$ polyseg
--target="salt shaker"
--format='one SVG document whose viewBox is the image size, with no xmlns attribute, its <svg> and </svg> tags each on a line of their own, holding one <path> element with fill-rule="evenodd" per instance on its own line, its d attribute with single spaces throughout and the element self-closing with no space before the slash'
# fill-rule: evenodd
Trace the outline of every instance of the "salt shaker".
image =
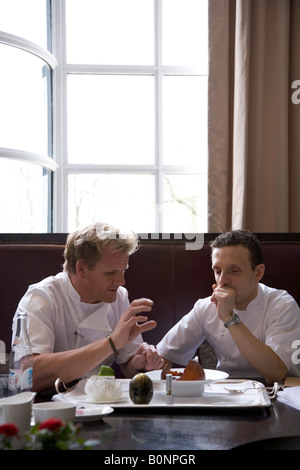
<svg viewBox="0 0 300 470">
<path fill-rule="evenodd" d="M 174 401 L 173 392 L 173 384 L 172 382 L 173 378 L 171 374 L 166 374 L 166 399 L 167 405 L 173 405 Z"/>
</svg>

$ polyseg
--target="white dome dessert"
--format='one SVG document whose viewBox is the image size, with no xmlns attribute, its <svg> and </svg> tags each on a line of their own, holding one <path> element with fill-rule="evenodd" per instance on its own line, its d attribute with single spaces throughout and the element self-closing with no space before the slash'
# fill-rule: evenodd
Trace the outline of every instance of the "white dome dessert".
<svg viewBox="0 0 300 470">
<path fill-rule="evenodd" d="M 87 381 L 85 387 L 85 392 L 89 400 L 96 401 L 108 402 L 121 399 L 122 393 L 121 382 L 114 377 L 110 376 L 102 376 L 92 375 Z"/>
</svg>

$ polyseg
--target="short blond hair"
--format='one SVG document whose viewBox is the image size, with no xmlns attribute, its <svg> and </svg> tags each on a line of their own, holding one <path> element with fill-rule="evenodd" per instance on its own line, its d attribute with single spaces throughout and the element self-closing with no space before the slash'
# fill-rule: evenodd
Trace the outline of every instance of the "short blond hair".
<svg viewBox="0 0 300 470">
<path fill-rule="evenodd" d="M 78 260 L 83 259 L 89 269 L 92 269 L 98 261 L 100 261 L 105 248 L 109 246 L 112 251 L 122 251 L 130 255 L 138 249 L 139 244 L 137 234 L 133 231 L 123 231 L 105 222 L 97 222 L 82 229 L 79 229 L 68 235 L 64 255 L 65 261 L 63 267 L 65 272 L 73 275 L 76 271 L 76 264 Z"/>
</svg>

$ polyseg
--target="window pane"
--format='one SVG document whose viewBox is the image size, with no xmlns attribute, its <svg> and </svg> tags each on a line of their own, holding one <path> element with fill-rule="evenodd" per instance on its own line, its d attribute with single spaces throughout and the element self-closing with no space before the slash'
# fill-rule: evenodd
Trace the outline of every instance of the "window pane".
<svg viewBox="0 0 300 470">
<path fill-rule="evenodd" d="M 106 220 L 119 226 L 129 227 L 137 232 L 155 231 L 154 179 L 153 175 L 123 174 L 70 174 L 68 180 L 68 231 L 74 231 L 77 227 L 86 225 L 94 221 L 101 220 Z"/>
<path fill-rule="evenodd" d="M 154 64 L 154 23 L 153 16 L 154 8 L 152 0 L 66 0 L 66 24 L 67 58 L 68 63 L 97 64 L 139 65 Z"/>
<path fill-rule="evenodd" d="M 207 48 L 208 34 L 208 9 L 207 0 L 162 0 L 163 2 L 163 64 L 166 65 L 201 66 L 201 73 L 207 74 L 208 66 L 208 52 Z"/>
<path fill-rule="evenodd" d="M 84 75 L 68 75 L 68 149 L 69 161 L 73 163 L 123 164 L 145 164 L 154 162 L 154 78 L 150 76 Z"/>
<path fill-rule="evenodd" d="M 46 17 L 46 0 L 0 0 L 0 30 L 15 35 L 20 36 L 37 44 L 47 49 L 47 33 L 46 28 L 47 24 Z"/>
<path fill-rule="evenodd" d="M 165 175 L 164 180 L 164 195 L 163 218 L 163 232 L 188 233 L 203 233 L 207 232 L 207 175 Z"/>
<path fill-rule="evenodd" d="M 25 163 L 17 161 L 1 158 L 0 163 L 0 232 L 4 233 L 17 232 L 15 233 L 46 232 L 49 230 L 48 223 L 48 193 L 50 184 L 49 172 L 38 165 Z"/>
<path fill-rule="evenodd" d="M 165 76 L 163 80 L 163 158 L 164 164 L 192 165 L 193 166 L 201 165 L 201 171 L 206 167 L 207 157 L 207 77 L 187 76 Z"/>
<path fill-rule="evenodd" d="M 48 68 L 43 61 L 31 54 L 13 47 L 0 44 L 0 61 L 1 65 L 0 84 L 0 126 L 1 130 L 0 139 L 0 147 L 9 147 L 46 155 L 48 154 L 47 94 L 47 80 Z"/>
</svg>

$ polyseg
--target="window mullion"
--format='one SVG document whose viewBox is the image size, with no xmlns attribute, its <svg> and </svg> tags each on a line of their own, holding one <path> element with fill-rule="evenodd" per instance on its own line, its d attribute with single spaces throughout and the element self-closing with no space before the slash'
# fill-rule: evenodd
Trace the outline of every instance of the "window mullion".
<svg viewBox="0 0 300 470">
<path fill-rule="evenodd" d="M 53 124 L 54 130 L 53 134 L 54 144 L 54 157 L 62 170 L 55 175 L 54 182 L 54 222 L 53 220 L 54 231 L 61 232 L 67 232 L 67 209 L 68 205 L 67 200 L 68 196 L 67 185 L 67 172 L 65 171 L 67 154 L 67 123 L 66 100 L 66 48 L 65 25 L 65 0 L 52 1 L 52 37 L 53 51 L 59 62 L 59 67 L 54 71 L 53 78 Z"/>
<path fill-rule="evenodd" d="M 162 5 L 160 0 L 155 0 L 155 12 L 154 16 L 155 38 L 155 63 L 156 67 L 155 82 L 155 126 L 156 136 L 155 149 L 156 153 L 155 158 L 156 164 L 158 169 L 156 173 L 156 193 L 155 197 L 156 205 L 156 231 L 161 232 L 162 230 L 162 223 L 163 213 L 162 209 L 163 199 L 163 183 L 162 160 L 162 138 L 163 134 L 162 121 L 162 75 L 161 71 L 162 63 Z"/>
<path fill-rule="evenodd" d="M 154 174 L 159 168 L 155 165 L 112 165 L 90 164 L 86 165 L 82 164 L 75 164 L 71 163 L 65 166 L 66 170 L 70 173 L 120 173 L 150 173 Z"/>
</svg>

